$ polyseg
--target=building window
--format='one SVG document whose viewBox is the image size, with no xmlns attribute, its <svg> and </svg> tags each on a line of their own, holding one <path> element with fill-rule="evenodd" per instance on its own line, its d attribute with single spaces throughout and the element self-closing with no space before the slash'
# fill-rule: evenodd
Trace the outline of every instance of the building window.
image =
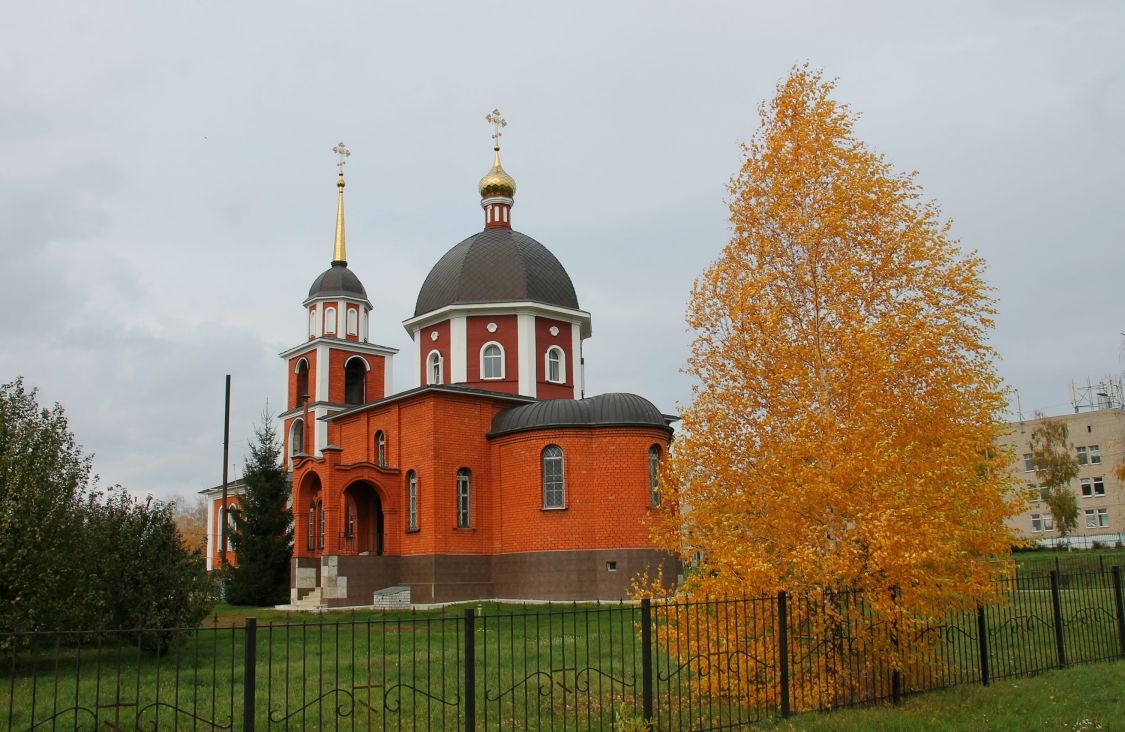
<svg viewBox="0 0 1125 732">
<path fill-rule="evenodd" d="M 427 359 L 427 384 L 436 385 L 443 383 L 443 363 L 441 353 L 436 351 L 431 351 Z"/>
<path fill-rule="evenodd" d="M 502 349 L 500 345 L 496 343 L 489 343 L 482 348 L 481 355 L 481 373 L 483 379 L 500 379 L 504 378 L 504 358 Z"/>
<path fill-rule="evenodd" d="M 1024 471 L 1026 472 L 1030 472 L 1035 470 L 1032 453 L 1023 453 Z"/>
<path fill-rule="evenodd" d="M 301 358 L 296 365 L 295 406 L 300 406 L 309 396 L 308 390 L 309 374 L 309 367 L 306 359 Z"/>
<path fill-rule="evenodd" d="M 352 405 L 363 404 L 365 400 L 365 387 L 367 364 L 361 357 L 353 356 L 344 364 L 345 378 L 345 402 Z"/>
<path fill-rule="evenodd" d="M 309 314 L 309 337 L 312 338 L 316 336 L 316 314 L 315 309 L 310 309 Z"/>
<path fill-rule="evenodd" d="M 457 528 L 471 528 L 471 473 L 469 469 L 465 468 L 460 468 L 457 474 L 456 486 L 457 494 Z"/>
<path fill-rule="evenodd" d="M 323 551 L 325 544 L 325 515 L 322 501 L 318 501 L 316 506 L 317 510 L 318 527 L 317 528 L 317 548 Z"/>
<path fill-rule="evenodd" d="M 658 446 L 654 445 L 649 448 L 648 455 L 648 465 L 650 500 L 650 505 L 655 506 L 660 505 L 661 501 L 659 478 L 659 463 L 661 455 L 661 451 Z"/>
<path fill-rule="evenodd" d="M 353 335 L 358 335 L 358 311 L 352 307 L 347 310 L 346 323 L 346 334 L 350 336 Z"/>
<path fill-rule="evenodd" d="M 557 347 L 550 347 L 546 353 L 546 368 L 547 380 L 554 383 L 563 383 L 565 379 L 565 356 L 561 348 Z"/>
<path fill-rule="evenodd" d="M 1085 519 L 1085 527 L 1089 529 L 1108 527 L 1109 523 L 1108 508 L 1099 508 L 1097 509 L 1087 509 L 1084 511 Z"/>
<path fill-rule="evenodd" d="M 352 539 L 355 535 L 355 514 L 354 509 L 350 502 L 345 502 L 345 538 Z"/>
<path fill-rule="evenodd" d="M 314 501 L 309 507 L 308 515 L 307 546 L 309 552 L 314 551 L 315 547 L 316 506 Z"/>
<path fill-rule="evenodd" d="M 304 426 L 303 419 L 299 418 L 293 421 L 290 432 L 289 449 L 289 457 L 291 461 L 296 456 L 300 454 L 304 454 Z"/>
<path fill-rule="evenodd" d="M 1099 445 L 1092 445 L 1088 447 L 1089 459 L 1090 464 L 1101 464 L 1100 449 Z"/>
<path fill-rule="evenodd" d="M 1032 514 L 1031 516 L 1033 532 L 1046 532 L 1054 530 L 1052 514 Z"/>
<path fill-rule="evenodd" d="M 386 441 L 384 432 L 380 430 L 376 432 L 375 439 L 375 461 L 378 466 L 386 466 Z"/>
<path fill-rule="evenodd" d="M 417 480 L 416 473 L 412 470 L 407 473 L 407 484 L 408 526 L 408 530 L 418 530 L 418 513 Z"/>
<path fill-rule="evenodd" d="M 543 508 L 548 509 L 559 509 L 565 507 L 564 462 L 563 451 L 558 445 L 549 445 L 542 451 L 542 474 Z"/>
<path fill-rule="evenodd" d="M 1079 465 L 1085 465 L 1088 463 L 1087 448 L 1085 447 L 1076 447 L 1077 457 L 1077 461 Z"/>
<path fill-rule="evenodd" d="M 335 334 L 336 332 L 337 319 L 336 310 L 334 307 L 329 307 L 325 309 L 325 313 L 324 334 Z"/>
<path fill-rule="evenodd" d="M 1085 498 L 1105 495 L 1104 476 L 1090 478 L 1084 478 L 1080 480 L 1081 490 L 1081 496 Z"/>
</svg>

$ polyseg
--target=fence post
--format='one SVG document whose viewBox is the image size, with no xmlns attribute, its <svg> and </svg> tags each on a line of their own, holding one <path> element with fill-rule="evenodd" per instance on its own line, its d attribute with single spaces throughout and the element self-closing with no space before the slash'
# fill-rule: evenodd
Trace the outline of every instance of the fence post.
<svg viewBox="0 0 1125 732">
<path fill-rule="evenodd" d="M 473 609 L 465 609 L 464 614 L 464 626 L 465 640 L 464 653 L 465 675 L 465 716 L 466 730 L 475 730 L 475 703 L 476 699 L 475 686 L 475 637 L 474 632 L 475 614 Z"/>
<path fill-rule="evenodd" d="M 1060 594 L 1059 587 L 1059 574 L 1057 570 L 1053 570 L 1050 574 L 1051 595 L 1054 620 L 1054 624 L 1059 668 L 1065 668 L 1066 664 L 1066 657 L 1064 641 Z"/>
<path fill-rule="evenodd" d="M 641 631 L 642 653 L 642 715 L 645 723 L 651 723 L 653 716 L 653 674 L 652 651 L 652 625 L 651 602 L 650 598 L 643 598 L 641 604 Z"/>
<path fill-rule="evenodd" d="M 247 617 L 245 624 L 244 665 L 244 720 L 242 729 L 246 732 L 254 732 L 255 727 L 256 645 L 256 617 Z"/>
<path fill-rule="evenodd" d="M 790 714 L 790 690 L 787 615 L 787 596 L 784 590 L 778 592 L 777 602 L 778 620 L 778 650 L 780 685 L 780 710 L 783 718 L 788 718 Z"/>
<path fill-rule="evenodd" d="M 1113 577 L 1118 633 L 1121 650 L 1121 655 L 1125 658 L 1125 600 L 1123 600 L 1122 573 L 1122 566 L 1113 566 Z"/>
<path fill-rule="evenodd" d="M 891 625 L 892 633 L 891 639 L 897 656 L 896 663 L 901 662 L 901 645 L 899 635 L 899 619 L 900 615 L 897 605 L 897 596 L 898 592 L 897 588 L 892 588 L 891 593 L 891 598 L 894 605 L 894 618 Z M 892 671 L 892 703 L 896 706 L 900 706 L 902 702 L 902 674 L 901 669 L 896 667 Z"/>
<path fill-rule="evenodd" d="M 985 609 L 983 605 L 978 605 L 977 620 L 978 645 L 979 649 L 980 664 L 980 673 L 982 685 L 989 686 L 990 682 L 990 675 L 988 651 L 988 646 L 987 623 Z"/>
</svg>

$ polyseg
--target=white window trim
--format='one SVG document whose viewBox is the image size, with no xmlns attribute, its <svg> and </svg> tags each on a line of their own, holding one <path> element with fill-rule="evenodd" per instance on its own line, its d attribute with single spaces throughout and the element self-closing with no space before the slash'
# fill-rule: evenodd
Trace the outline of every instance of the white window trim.
<svg viewBox="0 0 1125 732">
<path fill-rule="evenodd" d="M 346 335 L 350 336 L 354 335 L 359 336 L 359 315 L 358 308 L 348 307 L 346 317 Z"/>
<path fill-rule="evenodd" d="M 418 515 L 418 481 L 416 471 L 410 470 L 407 474 L 407 531 L 417 531 L 419 528 Z"/>
<path fill-rule="evenodd" d="M 295 434 L 299 423 L 303 433 L 304 426 L 304 422 L 303 418 L 297 417 L 291 424 L 289 432 L 289 456 L 290 462 L 298 453 L 297 445 L 295 447 Z M 290 465 L 290 470 L 292 470 L 292 465 Z"/>
<path fill-rule="evenodd" d="M 371 367 L 368 361 L 362 356 L 353 354 L 348 358 L 345 361 L 343 365 L 346 370 L 348 364 L 353 360 L 357 359 L 361 361 L 364 366 L 366 371 L 370 372 Z"/>
<path fill-rule="evenodd" d="M 337 330 L 337 313 L 336 308 L 332 306 L 329 306 L 324 309 L 324 331 L 325 335 L 335 335 Z"/>
<path fill-rule="evenodd" d="M 496 341 L 489 341 L 482 346 L 479 353 L 479 372 L 481 380 L 502 380 L 506 378 L 506 352 L 502 344 Z M 485 351 L 491 346 L 495 346 L 499 349 L 500 355 L 500 376 L 485 376 Z"/>
<path fill-rule="evenodd" d="M 439 350 L 435 349 L 428 353 L 425 361 L 426 367 L 426 385 L 439 385 L 444 383 L 444 360 Z M 433 378 L 433 367 L 435 360 L 438 367 L 438 378 L 435 382 Z"/>
<path fill-rule="evenodd" d="M 558 346 L 551 346 L 544 352 L 544 379 L 550 383 L 561 384 L 566 384 L 566 355 L 564 350 Z M 559 357 L 559 374 L 560 378 L 557 380 L 550 379 L 550 358 L 552 352 L 557 352 Z"/>
</svg>

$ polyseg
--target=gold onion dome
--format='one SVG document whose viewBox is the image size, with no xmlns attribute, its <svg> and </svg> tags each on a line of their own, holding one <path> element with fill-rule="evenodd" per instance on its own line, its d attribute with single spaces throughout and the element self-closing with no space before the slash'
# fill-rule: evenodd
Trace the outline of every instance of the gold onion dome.
<svg viewBox="0 0 1125 732">
<path fill-rule="evenodd" d="M 513 198 L 516 190 L 515 180 L 503 169 L 500 161 L 499 148 L 494 148 L 494 159 L 492 169 L 480 180 L 479 191 L 482 198 L 499 197 Z"/>
</svg>

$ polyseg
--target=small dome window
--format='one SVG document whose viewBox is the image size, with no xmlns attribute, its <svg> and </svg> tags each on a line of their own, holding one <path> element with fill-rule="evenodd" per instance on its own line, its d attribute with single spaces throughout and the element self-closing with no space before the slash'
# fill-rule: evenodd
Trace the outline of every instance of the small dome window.
<svg viewBox="0 0 1125 732">
<path fill-rule="evenodd" d="M 426 376 L 427 384 L 434 385 L 443 384 L 443 360 L 439 351 L 431 351 L 427 359 L 427 365 Z"/>
<path fill-rule="evenodd" d="M 493 342 L 487 344 L 482 348 L 481 355 L 481 373 L 483 379 L 504 379 L 504 354 L 502 348 L 498 343 Z"/>
<path fill-rule="evenodd" d="M 332 307 L 325 308 L 325 313 L 324 334 L 335 334 L 337 329 L 337 317 L 336 308 Z"/>
<path fill-rule="evenodd" d="M 546 366 L 545 370 L 548 381 L 554 383 L 563 383 L 565 380 L 565 355 L 562 349 L 554 345 L 546 351 Z"/>
<path fill-rule="evenodd" d="M 346 334 L 350 336 L 358 335 L 358 311 L 354 308 L 350 308 L 347 310 L 346 323 Z"/>
</svg>

